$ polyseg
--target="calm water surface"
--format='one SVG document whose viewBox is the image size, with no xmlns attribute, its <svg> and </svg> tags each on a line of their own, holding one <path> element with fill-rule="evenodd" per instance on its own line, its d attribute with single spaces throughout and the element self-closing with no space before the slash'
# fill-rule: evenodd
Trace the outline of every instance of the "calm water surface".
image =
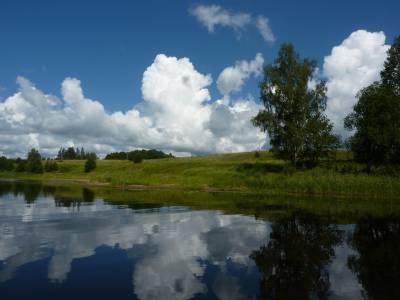
<svg viewBox="0 0 400 300">
<path fill-rule="evenodd" d="M 126 205 L 105 200 L 88 189 L 71 192 L 64 188 L 44 187 L 34 184 L 0 183 L 0 299 L 260 299 L 400 299 L 400 219 L 396 217 L 360 217 L 352 223 L 333 224 L 307 212 L 295 211 L 277 217 L 258 219 L 251 215 L 229 214 L 211 210 L 193 210 L 185 206 L 142 205 Z"/>
</svg>

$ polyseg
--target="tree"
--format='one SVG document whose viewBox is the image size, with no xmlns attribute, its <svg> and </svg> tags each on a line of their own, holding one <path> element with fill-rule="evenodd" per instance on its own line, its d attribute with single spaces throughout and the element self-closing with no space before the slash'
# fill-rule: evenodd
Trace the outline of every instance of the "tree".
<svg viewBox="0 0 400 300">
<path fill-rule="evenodd" d="M 396 163 L 400 163 L 400 97 L 396 96 L 392 90 L 378 82 L 376 82 L 360 91 L 358 95 L 358 101 L 354 107 L 353 112 L 346 117 L 344 122 L 345 126 L 348 130 L 357 130 L 349 140 L 350 147 L 354 154 L 356 161 L 367 163 L 367 169 L 370 170 L 371 166 L 381 164 Z"/>
<path fill-rule="evenodd" d="M 140 162 L 145 159 L 147 160 L 156 159 L 169 158 L 173 157 L 172 154 L 167 154 L 161 151 L 155 149 L 147 150 L 141 149 L 143 150 L 136 150 L 128 152 L 115 152 L 107 154 L 105 158 L 107 160 L 125 160 L 127 159 L 135 162 Z"/>
<path fill-rule="evenodd" d="M 386 61 L 384 65 L 384 69 L 381 73 L 382 83 L 386 86 L 393 90 L 394 93 L 398 96 L 400 96 L 400 36 L 396 37 L 392 46 L 388 51 L 388 56 Z"/>
<path fill-rule="evenodd" d="M 81 147 L 80 155 L 81 155 L 80 159 L 84 159 L 86 156 L 85 152 L 83 147 Z"/>
<path fill-rule="evenodd" d="M 84 168 L 84 172 L 87 173 L 95 169 L 96 167 L 96 161 L 95 157 L 91 156 L 90 155 L 85 163 Z"/>
<path fill-rule="evenodd" d="M 47 172 L 53 172 L 58 171 L 58 166 L 56 162 L 55 161 L 47 160 L 46 161 L 44 165 L 44 171 Z"/>
<path fill-rule="evenodd" d="M 20 158 L 17 158 L 16 160 L 16 164 L 15 171 L 18 172 L 25 172 L 26 170 L 27 161 Z"/>
<path fill-rule="evenodd" d="M 265 108 L 258 113 L 253 119 L 253 124 L 268 132 L 273 152 L 285 159 L 290 160 L 295 166 L 300 159 L 315 162 L 336 147 L 338 139 L 332 133 L 332 126 L 324 114 L 326 107 L 326 85 L 324 81 L 315 83 L 315 88 L 310 88 L 310 82 L 315 82 L 314 77 L 317 62 L 307 59 L 301 60 L 292 44 L 283 44 L 274 63 L 266 66 L 264 70 L 264 81 L 260 84 L 261 98 Z"/>
<path fill-rule="evenodd" d="M 367 164 L 367 172 L 374 165 L 396 163 L 400 163 L 400 122 L 399 118 L 400 112 L 400 37 L 397 37 L 394 43 L 388 52 L 388 56 L 381 74 L 381 81 L 373 84 L 361 90 L 358 94 L 358 101 L 354 107 L 352 112 L 345 118 L 344 125 L 349 130 L 355 130 L 355 134 L 348 141 L 351 149 L 354 153 L 356 160 Z"/>
<path fill-rule="evenodd" d="M 0 159 L 0 171 L 9 171 L 13 170 L 14 167 L 13 162 L 11 159 L 7 159 L 5 156 L 1 156 Z"/>
<path fill-rule="evenodd" d="M 63 160 L 64 158 L 65 149 L 61 147 L 58 152 L 57 157 L 58 160 Z"/>
<path fill-rule="evenodd" d="M 139 155 L 137 155 L 133 157 L 133 162 L 136 164 L 141 163 L 143 161 L 143 157 Z"/>
<path fill-rule="evenodd" d="M 64 154 L 64 159 L 71 160 L 73 160 L 77 158 L 76 152 L 74 148 L 75 147 L 71 147 L 67 148 Z"/>
<path fill-rule="evenodd" d="M 330 284 L 329 275 L 325 270 L 334 257 L 334 247 L 338 245 L 342 242 L 342 232 L 335 226 L 322 221 L 312 214 L 297 212 L 290 216 L 281 218 L 273 223 L 271 227 L 272 230 L 268 244 L 253 252 L 250 257 L 254 260 L 261 273 L 260 292 L 260 299 L 327 299 L 329 295 Z"/>
<path fill-rule="evenodd" d="M 126 160 L 128 157 L 128 153 L 124 152 L 112 152 L 114 153 L 110 153 L 106 155 L 105 159 L 108 160 Z"/>
<path fill-rule="evenodd" d="M 354 249 L 355 253 L 348 258 L 348 267 L 353 271 L 364 288 L 368 299 L 400 299 L 400 290 L 398 286 L 400 275 L 400 258 L 399 254 L 400 246 L 400 220 L 394 216 L 386 217 L 365 217 L 359 220 L 356 225 L 353 234 L 349 240 L 349 245 Z"/>
<path fill-rule="evenodd" d="M 28 154 L 26 165 L 26 170 L 27 172 L 36 173 L 43 173 L 42 159 L 40 154 L 37 150 L 33 148 Z"/>
</svg>

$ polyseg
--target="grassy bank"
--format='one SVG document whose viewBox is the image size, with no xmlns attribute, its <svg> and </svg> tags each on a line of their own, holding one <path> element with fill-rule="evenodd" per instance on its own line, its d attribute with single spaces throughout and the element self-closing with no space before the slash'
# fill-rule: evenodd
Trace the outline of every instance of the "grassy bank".
<svg viewBox="0 0 400 300">
<path fill-rule="evenodd" d="M 334 223 L 353 223 L 364 217 L 377 217 L 400 216 L 400 202 L 389 198 L 375 199 L 355 197 L 339 198 L 326 196 L 318 197 L 312 197 L 301 195 L 294 196 L 268 195 L 257 193 L 209 193 L 190 191 L 125 191 L 97 186 L 88 188 L 69 184 L 60 185 L 55 183 L 44 184 L 36 182 L 16 181 L 0 181 L 0 196 L 10 194 L 23 196 L 27 203 L 34 203 L 42 197 L 53 197 L 57 206 L 70 207 L 78 207 L 83 202 L 92 202 L 100 199 L 109 204 L 127 206 L 136 210 L 156 210 L 162 207 L 188 207 L 195 210 L 216 210 L 223 213 L 249 215 L 264 219 L 272 220 L 281 218 L 300 211 L 309 213 L 325 218 Z"/>
<path fill-rule="evenodd" d="M 35 179 L 44 181 L 69 180 L 89 185 L 102 184 L 129 189 L 166 189 L 170 190 L 237 191 L 247 191 L 280 195 L 302 194 L 309 195 L 325 195 L 341 197 L 349 196 L 375 198 L 400 196 L 400 178 L 392 176 L 378 175 L 368 175 L 364 173 L 350 173 L 342 172 L 341 167 L 331 165 L 307 170 L 295 170 L 282 161 L 275 158 L 269 152 L 261 152 L 258 158 L 254 152 L 189 158 L 171 158 L 145 161 L 139 164 L 135 164 L 129 161 L 107 160 L 97 160 L 97 168 L 88 174 L 83 172 L 84 161 L 63 161 L 58 163 L 60 169 L 56 172 L 37 174 L 10 172 L 0 172 L 0 176 L 4 178 Z"/>
</svg>

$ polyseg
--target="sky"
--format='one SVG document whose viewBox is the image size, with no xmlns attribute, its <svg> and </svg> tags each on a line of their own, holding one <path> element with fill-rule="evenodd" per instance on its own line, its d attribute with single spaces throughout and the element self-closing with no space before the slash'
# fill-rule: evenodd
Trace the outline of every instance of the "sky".
<svg viewBox="0 0 400 300">
<path fill-rule="evenodd" d="M 264 0 L 198 1 L 117 1 L 44 1 L 2 0 L 0 6 L 0 154 L 10 156 L 24 155 L 29 148 L 38 148 L 46 155 L 54 155 L 60 146 L 83 146 L 87 149 L 103 154 L 113 151 L 140 148 L 156 148 L 182 155 L 245 151 L 258 149 L 268 144 L 268 136 L 252 126 L 250 120 L 260 108 L 258 84 L 262 79 L 262 65 L 273 62 L 281 43 L 292 42 L 302 57 L 317 59 L 319 69 L 315 80 L 326 79 L 328 84 L 328 105 L 327 114 L 335 124 L 335 131 L 343 136 L 349 135 L 342 129 L 343 117 L 351 111 L 358 90 L 378 79 L 388 48 L 396 35 L 400 34 L 400 1 L 268 1 Z"/>
</svg>

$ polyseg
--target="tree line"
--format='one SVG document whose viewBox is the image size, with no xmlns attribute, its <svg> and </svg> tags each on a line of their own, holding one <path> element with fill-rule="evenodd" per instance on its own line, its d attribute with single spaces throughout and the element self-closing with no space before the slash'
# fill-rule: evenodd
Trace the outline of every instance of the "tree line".
<svg viewBox="0 0 400 300">
<path fill-rule="evenodd" d="M 91 158 L 89 157 L 93 157 L 97 160 L 97 156 L 95 152 L 85 152 L 84 148 L 83 147 L 79 148 L 70 147 L 66 148 L 61 147 L 58 152 L 57 157 L 58 160 L 85 160 Z"/>
<path fill-rule="evenodd" d="M 98 158 L 95 152 L 85 152 L 84 148 L 77 148 L 71 147 L 65 148 L 61 147 L 55 159 L 43 158 L 38 150 L 32 148 L 28 153 L 26 159 L 17 158 L 15 159 L 10 159 L 4 156 L 0 156 L 0 171 L 6 171 L 27 172 L 33 173 L 54 172 L 59 170 L 58 162 L 64 160 L 86 160 L 84 167 L 84 172 L 90 172 L 96 168 L 96 161 Z M 161 151 L 155 149 L 147 150 L 136 150 L 128 152 L 115 152 L 107 154 L 105 158 L 107 160 L 129 160 L 135 163 L 139 163 L 144 160 L 159 159 L 173 157 L 172 154 L 167 154 Z"/>
<path fill-rule="evenodd" d="M 105 159 L 108 160 L 129 160 L 138 163 L 142 162 L 144 160 L 160 159 L 165 158 L 173 157 L 171 153 L 167 154 L 161 151 L 154 149 L 147 150 L 141 149 L 143 150 L 136 150 L 128 152 L 114 152 L 106 155 Z"/>
<path fill-rule="evenodd" d="M 39 151 L 33 148 L 28 153 L 26 159 L 17 158 L 15 159 L 10 159 L 4 156 L 0 156 L 0 171 L 6 171 L 25 172 L 34 173 L 55 172 L 59 170 L 59 167 L 57 161 L 61 161 L 57 155 L 57 159 L 43 158 Z M 96 168 L 96 164 L 97 156 L 94 152 L 85 153 L 84 156 L 75 156 L 77 160 L 81 160 L 86 159 L 84 166 L 84 172 L 89 172 Z M 68 153 L 65 159 L 72 159 L 70 155 L 74 152 L 68 149 L 75 149 L 71 147 L 67 149 L 63 153 Z M 62 151 L 60 149 L 59 153 Z"/>
<path fill-rule="evenodd" d="M 269 134 L 271 149 L 277 156 L 289 161 L 295 166 L 314 165 L 327 156 L 342 145 L 338 136 L 333 133 L 333 126 L 325 113 L 327 102 L 327 89 L 326 82 L 315 78 L 317 63 L 313 60 L 300 58 L 293 45 L 289 43 L 282 45 L 274 63 L 264 66 L 264 79 L 260 84 L 261 99 L 264 107 L 252 120 L 253 124 Z M 400 37 L 397 37 L 388 52 L 388 56 L 381 74 L 381 79 L 360 91 L 357 95 L 358 101 L 354 107 L 354 111 L 345 118 L 344 123 L 346 129 L 354 131 L 354 135 L 344 143 L 353 153 L 356 161 L 367 164 L 368 172 L 373 165 L 400 163 Z M 310 86 L 310 82 L 315 82 L 314 86 Z"/>
</svg>

